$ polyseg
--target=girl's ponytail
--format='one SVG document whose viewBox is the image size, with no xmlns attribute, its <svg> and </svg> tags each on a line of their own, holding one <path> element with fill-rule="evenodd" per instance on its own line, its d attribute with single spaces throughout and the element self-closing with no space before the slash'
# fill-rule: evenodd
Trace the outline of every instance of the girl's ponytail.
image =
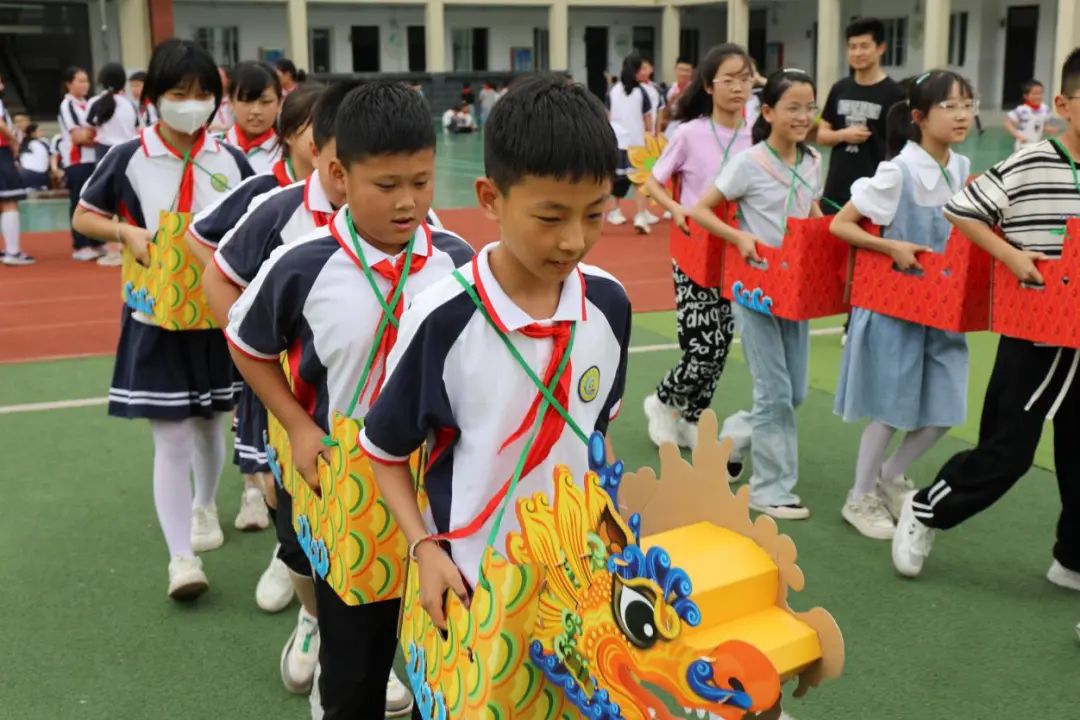
<svg viewBox="0 0 1080 720">
<path fill-rule="evenodd" d="M 907 142 L 915 136 L 916 130 L 912 117 L 911 106 L 908 100 L 904 99 L 891 106 L 886 117 L 886 135 L 887 157 L 892 158 L 899 154 Z"/>
<path fill-rule="evenodd" d="M 126 73 L 122 65 L 118 63 L 106 63 L 98 74 L 98 82 L 102 89 L 102 93 L 90 108 L 87 118 L 88 122 L 95 127 L 99 127 L 113 117 L 116 107 L 115 94 L 123 91 L 126 84 Z"/>
</svg>

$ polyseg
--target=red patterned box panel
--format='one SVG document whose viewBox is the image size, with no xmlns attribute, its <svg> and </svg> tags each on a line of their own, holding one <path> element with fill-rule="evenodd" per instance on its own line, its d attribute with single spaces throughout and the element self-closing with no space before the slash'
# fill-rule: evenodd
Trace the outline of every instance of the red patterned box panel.
<svg viewBox="0 0 1080 720">
<path fill-rule="evenodd" d="M 723 279 L 723 267 L 726 242 L 722 239 L 711 235 L 693 221 L 688 219 L 690 235 L 685 235 L 674 222 L 670 226 L 670 251 L 672 257 L 687 276 L 700 286 L 707 287 L 719 287 Z M 736 224 L 737 203 L 728 202 L 714 210 L 719 218 L 732 225 Z M 679 184 L 677 180 L 672 185 L 672 196 L 677 200 L 679 196 Z"/>
</svg>

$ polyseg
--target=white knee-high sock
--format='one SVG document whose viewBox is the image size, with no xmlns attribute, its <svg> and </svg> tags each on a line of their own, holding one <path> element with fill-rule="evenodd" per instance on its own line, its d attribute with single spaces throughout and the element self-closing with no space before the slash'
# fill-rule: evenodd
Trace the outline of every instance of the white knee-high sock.
<svg viewBox="0 0 1080 720">
<path fill-rule="evenodd" d="M 153 481 L 155 506 L 162 531 L 171 556 L 192 557 L 190 530 L 192 499 L 190 481 L 191 461 L 194 451 L 194 426 L 190 420 L 176 421 L 166 421 L 150 420 L 154 443 L 154 466 Z"/>
<path fill-rule="evenodd" d="M 881 470 L 886 451 L 896 429 L 879 422 L 871 421 L 867 425 L 862 434 L 856 466 L 855 482 L 851 492 L 851 499 L 858 499 L 874 490 L 876 478 Z"/>
<path fill-rule="evenodd" d="M 200 507 L 215 506 L 219 481 L 225 464 L 226 445 L 223 419 L 226 413 L 217 413 L 211 419 L 197 418 L 192 419 L 194 430 L 194 452 L 192 458 L 195 491 L 194 496 L 194 505 Z"/>
<path fill-rule="evenodd" d="M 946 434 L 948 428 L 940 427 L 925 427 L 906 433 L 899 446 L 890 458 L 886 460 L 882 468 L 882 478 L 894 478 L 904 474 L 914 462 L 921 457 Z"/>
<path fill-rule="evenodd" d="M 9 254 L 15 254 L 19 253 L 21 249 L 20 232 L 20 219 L 18 209 L 6 211 L 0 213 L 0 232 L 3 236 L 5 244 L 5 252 Z"/>
</svg>

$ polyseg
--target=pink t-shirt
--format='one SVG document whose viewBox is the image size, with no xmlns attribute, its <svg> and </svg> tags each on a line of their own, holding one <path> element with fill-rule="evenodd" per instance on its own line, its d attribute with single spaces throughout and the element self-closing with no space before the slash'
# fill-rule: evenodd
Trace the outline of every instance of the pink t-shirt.
<svg viewBox="0 0 1080 720">
<path fill-rule="evenodd" d="M 657 161 L 651 174 L 660 184 L 665 184 L 676 174 L 681 175 L 682 183 L 681 205 L 691 209 L 699 198 L 714 182 L 720 173 L 724 150 L 730 146 L 728 153 L 728 161 L 752 145 L 751 129 L 744 124 L 737 132 L 719 125 L 715 126 L 715 135 L 710 118 L 706 117 L 686 122 L 680 125 L 662 155 Z"/>
</svg>

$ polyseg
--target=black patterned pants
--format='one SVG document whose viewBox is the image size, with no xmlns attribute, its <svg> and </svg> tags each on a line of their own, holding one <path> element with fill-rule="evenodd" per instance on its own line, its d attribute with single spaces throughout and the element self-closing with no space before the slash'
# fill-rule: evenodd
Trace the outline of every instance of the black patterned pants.
<svg viewBox="0 0 1080 720">
<path fill-rule="evenodd" d="M 687 421 L 696 423 L 702 412 L 710 406 L 719 379 L 725 366 L 734 331 L 734 320 L 730 302 L 721 297 L 719 288 L 702 287 L 692 280 L 673 262 L 673 275 L 676 299 L 678 341 L 683 354 L 677 365 L 667 372 L 657 388 L 657 396 L 662 403 L 678 410 Z"/>
</svg>

